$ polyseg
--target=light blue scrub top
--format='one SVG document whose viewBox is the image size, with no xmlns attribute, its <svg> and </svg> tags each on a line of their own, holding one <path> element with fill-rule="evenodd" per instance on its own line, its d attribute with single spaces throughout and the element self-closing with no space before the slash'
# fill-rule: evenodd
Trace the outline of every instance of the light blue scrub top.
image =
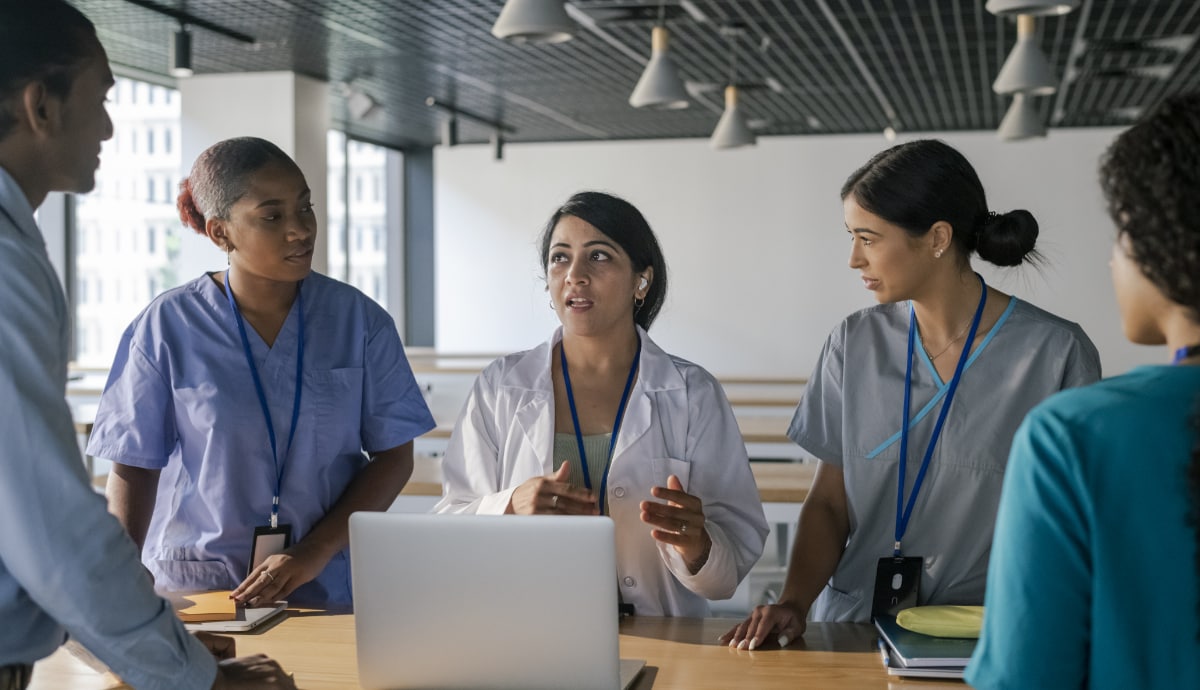
<svg viewBox="0 0 1200 690">
<path fill-rule="evenodd" d="M 1098 352 L 1079 326 L 1013 297 L 1002 316 L 970 354 L 902 543 L 905 555 L 924 557 L 919 604 L 982 604 L 992 533 L 1011 439 L 1029 409 L 1059 390 L 1096 381 L 1101 373 Z M 810 610 L 814 621 L 869 622 L 877 560 L 893 554 L 909 308 L 908 302 L 878 305 L 850 315 L 829 337 L 787 434 L 810 454 L 843 470 L 850 532 L 835 573 Z M 949 382 L 942 381 L 923 349 L 918 347 L 913 364 L 910 434 L 905 493 L 909 497 Z"/>
<path fill-rule="evenodd" d="M 156 504 L 142 556 L 160 588 L 179 590 L 234 588 L 246 575 L 254 527 L 268 524 L 276 477 L 267 429 L 232 311 L 223 291 L 207 274 L 158 297 L 128 328 L 118 350 L 88 444 L 88 454 L 128 465 L 161 470 Z M 297 301 L 270 349 L 251 327 L 246 330 L 271 411 L 283 470 L 279 520 L 292 526 L 293 543 L 303 538 L 334 504 L 368 461 L 364 454 L 401 446 L 436 426 L 409 367 L 393 319 L 374 302 L 350 286 L 313 272 L 302 284 L 305 328 L 305 351 L 301 411 L 291 450 L 284 461 L 294 402 L 298 328 Z M 348 548 L 337 554 L 315 580 L 298 588 L 288 600 L 312 604 L 349 604 L 352 598 Z"/>
<path fill-rule="evenodd" d="M 980 690 L 1056 690 L 1066 688 L 1165 690 L 1200 687 L 1200 591 L 1195 528 L 1189 525 L 1188 466 L 1198 435 L 1190 420 L 1200 400 L 1200 366 L 1144 366 L 1092 386 L 1056 395 L 1030 413 L 1014 440 L 997 521 L 982 637 L 965 675 Z"/>
</svg>

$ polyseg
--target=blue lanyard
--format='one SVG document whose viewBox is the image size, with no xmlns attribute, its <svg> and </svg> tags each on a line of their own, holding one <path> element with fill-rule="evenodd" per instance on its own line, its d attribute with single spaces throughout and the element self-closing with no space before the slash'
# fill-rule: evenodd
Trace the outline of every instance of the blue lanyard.
<svg viewBox="0 0 1200 690">
<path fill-rule="evenodd" d="M 258 398 L 265 420 L 272 450 L 276 479 L 271 511 L 270 524 L 272 528 L 278 527 L 278 518 L 283 468 L 278 457 L 276 436 L 264 389 L 254 361 L 243 318 L 234 298 L 229 282 L 229 271 L 227 270 L 224 277 L 225 292 L 236 319 L 246 359 L 250 369 Z M 302 375 L 304 352 L 304 316 L 301 283 L 297 287 L 298 337 L 295 392 L 290 431 L 288 437 L 288 443 L 284 458 L 284 464 L 290 455 L 290 450 L 298 422 L 303 384 Z"/>
<path fill-rule="evenodd" d="M 1200 344 L 1181 347 L 1175 350 L 1172 361 L 1172 365 L 1177 365 L 1185 359 L 1195 356 L 1200 355 Z"/>
<path fill-rule="evenodd" d="M 970 353 L 986 303 L 987 288 L 983 277 L 977 274 L 981 288 L 981 296 L 969 332 L 935 424 L 930 440 L 907 503 L 904 500 L 904 486 L 907 464 L 907 450 L 909 433 L 912 367 L 916 328 L 915 311 L 910 303 L 910 322 L 909 326 L 901 437 L 898 490 L 897 496 L 894 556 L 901 556 L 901 544 L 937 442 Z"/>
<path fill-rule="evenodd" d="M 640 360 L 641 340 L 638 334 L 638 346 L 628 376 L 613 426 L 608 453 L 598 498 L 600 513 L 604 515 L 607 482 L 612 459 L 620 428 Z M 585 487 L 590 490 L 592 486 L 591 478 L 572 389 L 564 346 L 560 345 L 560 360 L 579 453 Z"/>
</svg>

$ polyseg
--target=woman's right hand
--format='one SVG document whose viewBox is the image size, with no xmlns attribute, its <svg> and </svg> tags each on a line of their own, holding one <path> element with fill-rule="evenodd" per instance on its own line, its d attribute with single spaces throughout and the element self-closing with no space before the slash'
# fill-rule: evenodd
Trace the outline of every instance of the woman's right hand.
<svg viewBox="0 0 1200 690">
<path fill-rule="evenodd" d="M 746 620 L 737 625 L 719 638 L 719 643 L 740 649 L 754 650 L 763 646 L 772 633 L 776 636 L 780 647 L 784 647 L 801 637 L 806 628 L 807 611 L 799 605 L 782 600 L 779 604 L 757 606 Z"/>
<path fill-rule="evenodd" d="M 569 484 L 570 466 L 565 461 L 557 471 L 550 475 L 531 478 L 516 488 L 510 498 L 508 513 L 523 515 L 545 514 L 562 515 L 593 515 L 598 514 L 595 496 L 589 490 L 573 487 Z"/>
<path fill-rule="evenodd" d="M 285 672 L 276 661 L 264 655 L 258 655 L 224 660 L 219 662 L 217 675 L 212 686 L 213 690 L 296 690 L 294 678 Z"/>
</svg>

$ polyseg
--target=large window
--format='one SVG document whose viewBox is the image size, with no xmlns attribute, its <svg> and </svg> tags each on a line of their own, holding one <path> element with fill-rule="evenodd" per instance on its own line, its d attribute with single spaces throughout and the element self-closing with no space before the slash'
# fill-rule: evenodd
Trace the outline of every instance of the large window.
<svg viewBox="0 0 1200 690">
<path fill-rule="evenodd" d="M 76 364 L 87 367 L 109 367 L 127 324 L 159 293 L 180 283 L 176 267 L 181 229 L 174 205 L 175 190 L 181 175 L 181 152 L 172 144 L 179 140 L 180 100 L 176 90 L 119 77 L 110 93 L 108 109 L 117 134 L 103 145 L 95 192 L 77 197 L 74 273 Z"/>
<path fill-rule="evenodd" d="M 327 237 L 330 276 L 353 285 L 386 308 L 400 321 L 399 302 L 401 275 L 401 222 L 402 154 L 394 150 L 347 138 L 342 132 L 330 131 L 328 137 L 328 204 Z"/>
</svg>

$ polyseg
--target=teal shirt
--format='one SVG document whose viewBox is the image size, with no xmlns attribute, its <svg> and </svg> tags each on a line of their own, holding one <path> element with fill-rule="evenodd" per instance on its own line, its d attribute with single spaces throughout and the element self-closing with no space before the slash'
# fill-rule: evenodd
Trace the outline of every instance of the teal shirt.
<svg viewBox="0 0 1200 690">
<path fill-rule="evenodd" d="M 984 631 L 966 673 L 967 680 L 978 689 L 1159 688 L 1200 688 L 1200 576 L 1196 568 L 1196 533 L 1186 522 L 1189 508 L 1186 474 L 1196 433 L 1188 421 L 1200 401 L 1200 366 L 1146 366 L 1094 385 L 1057 394 L 1031 411 L 1014 438 L 998 516 L 987 583 Z"/>
</svg>

